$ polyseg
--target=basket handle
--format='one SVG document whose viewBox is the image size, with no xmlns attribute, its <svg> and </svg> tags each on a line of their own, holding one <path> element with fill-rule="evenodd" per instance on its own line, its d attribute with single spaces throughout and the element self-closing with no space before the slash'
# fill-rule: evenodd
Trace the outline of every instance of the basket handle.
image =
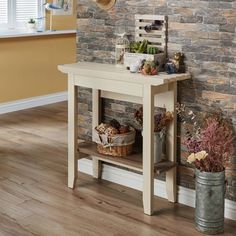
<svg viewBox="0 0 236 236">
<path fill-rule="evenodd" d="M 101 143 L 103 143 L 103 142 L 102 138 L 100 134 L 98 134 L 99 138 Z"/>
</svg>

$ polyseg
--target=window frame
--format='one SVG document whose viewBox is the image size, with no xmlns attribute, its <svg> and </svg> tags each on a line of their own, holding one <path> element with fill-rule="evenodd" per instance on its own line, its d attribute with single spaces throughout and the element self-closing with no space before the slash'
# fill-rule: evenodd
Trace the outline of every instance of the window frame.
<svg viewBox="0 0 236 236">
<path fill-rule="evenodd" d="M 7 13 L 7 23 L 0 23 L 0 27 L 5 30 L 10 29 L 10 30 L 17 29 L 15 30 L 25 28 L 27 22 L 17 23 L 16 20 L 16 1 L 18 0 L 5 0 L 8 2 Z M 38 4 L 38 8 L 37 17 L 38 18 L 42 17 L 43 19 L 45 16 L 45 9 L 43 5 L 45 2 L 45 0 L 37 0 Z"/>
</svg>

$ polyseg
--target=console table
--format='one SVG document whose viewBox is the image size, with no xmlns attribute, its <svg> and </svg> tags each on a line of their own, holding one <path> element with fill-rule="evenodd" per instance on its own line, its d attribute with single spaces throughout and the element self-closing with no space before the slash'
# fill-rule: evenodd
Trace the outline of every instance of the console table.
<svg viewBox="0 0 236 236">
<path fill-rule="evenodd" d="M 177 96 L 177 81 L 185 80 L 190 78 L 190 74 L 176 74 L 168 75 L 165 73 L 155 76 L 146 76 L 139 74 L 132 74 L 124 68 L 120 68 L 113 65 L 94 63 L 83 62 L 75 64 L 59 65 L 58 68 L 61 72 L 68 74 L 68 188 L 74 188 L 78 170 L 78 159 L 83 158 L 85 154 L 91 156 L 93 163 L 93 174 L 94 178 L 101 178 L 101 163 L 104 162 L 116 164 L 118 166 L 125 167 L 142 173 L 143 177 L 143 205 L 145 214 L 150 215 L 153 213 L 154 190 L 154 176 L 166 171 L 166 183 L 168 200 L 176 203 L 176 115 L 175 108 Z M 78 135 L 77 131 L 78 121 L 78 102 L 77 104 L 78 93 L 77 86 L 92 88 L 92 105 L 93 109 L 92 124 L 93 129 L 100 123 L 100 98 L 103 97 L 143 104 L 143 153 L 131 155 L 125 158 L 117 158 L 99 154 L 96 150 L 96 144 L 92 142 L 85 142 L 78 145 Z M 167 134 L 167 161 L 156 164 L 154 164 L 154 150 L 153 146 L 154 142 L 154 106 L 164 107 L 169 111 L 173 111 L 174 115 L 174 122 L 169 126 Z"/>
</svg>

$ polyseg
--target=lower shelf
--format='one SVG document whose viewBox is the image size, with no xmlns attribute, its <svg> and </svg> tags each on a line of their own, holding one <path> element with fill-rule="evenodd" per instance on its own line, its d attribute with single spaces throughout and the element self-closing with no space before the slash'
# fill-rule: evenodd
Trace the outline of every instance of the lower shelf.
<svg viewBox="0 0 236 236">
<path fill-rule="evenodd" d="M 126 157 L 114 157 L 107 155 L 103 155 L 97 152 L 97 150 L 96 143 L 90 142 L 83 142 L 78 144 L 79 158 L 85 158 L 84 154 L 85 154 L 91 157 L 95 157 L 100 160 L 108 163 L 115 164 L 115 165 L 128 168 L 142 173 L 143 172 L 142 163 L 142 153 L 134 153 Z M 159 174 L 167 171 L 177 166 L 177 163 L 172 162 L 168 161 L 164 161 L 154 165 L 154 172 L 155 174 Z"/>
</svg>

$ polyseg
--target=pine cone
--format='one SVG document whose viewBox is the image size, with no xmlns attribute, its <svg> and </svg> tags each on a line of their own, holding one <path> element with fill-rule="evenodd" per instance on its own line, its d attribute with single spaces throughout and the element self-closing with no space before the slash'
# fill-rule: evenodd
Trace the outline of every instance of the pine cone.
<svg viewBox="0 0 236 236">
<path fill-rule="evenodd" d="M 113 119 L 112 119 L 109 124 L 111 124 L 109 125 L 118 130 L 119 130 L 121 126 L 119 122 L 117 120 Z"/>
</svg>

